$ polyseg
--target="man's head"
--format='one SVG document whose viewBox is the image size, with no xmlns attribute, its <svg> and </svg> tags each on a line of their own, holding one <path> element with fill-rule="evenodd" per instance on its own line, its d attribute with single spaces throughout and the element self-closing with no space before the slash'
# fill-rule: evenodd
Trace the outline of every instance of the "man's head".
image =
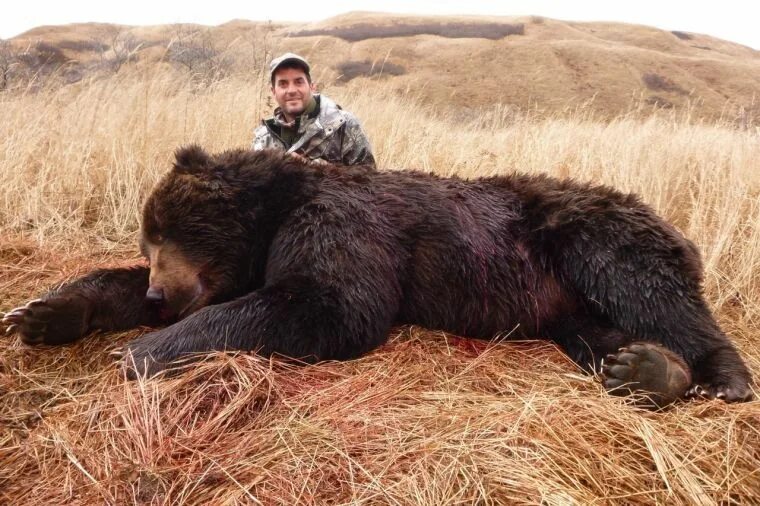
<svg viewBox="0 0 760 506">
<path fill-rule="evenodd" d="M 311 101 L 314 90 L 310 75 L 310 66 L 304 58 L 292 53 L 287 53 L 271 61 L 270 66 L 271 89 L 274 97 L 287 119 L 293 119 L 304 111 Z"/>
</svg>

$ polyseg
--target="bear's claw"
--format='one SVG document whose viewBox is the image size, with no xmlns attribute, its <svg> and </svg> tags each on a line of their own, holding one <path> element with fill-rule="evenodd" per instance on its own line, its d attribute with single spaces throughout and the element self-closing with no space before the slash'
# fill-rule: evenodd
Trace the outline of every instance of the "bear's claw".
<svg viewBox="0 0 760 506">
<path fill-rule="evenodd" d="M 87 329 L 88 303 L 85 299 L 81 298 L 55 296 L 44 299 L 33 299 L 23 306 L 12 309 L 3 316 L 0 322 L 6 326 L 5 334 L 17 333 L 24 344 L 34 345 L 39 344 L 59 344 L 71 341 L 85 333 Z"/>
<path fill-rule="evenodd" d="M 753 398 L 753 392 L 748 385 L 712 385 L 694 384 L 687 392 L 685 397 L 692 398 L 718 399 L 728 402 L 739 402 L 748 401 Z"/>
<path fill-rule="evenodd" d="M 4 314 L 1 322 L 6 325 L 5 334 L 9 334 L 18 333 L 25 344 L 38 344 L 44 341 L 44 334 L 47 329 L 47 318 L 50 312 L 49 309 L 41 299 L 35 299 L 22 306 L 15 308 Z"/>
</svg>

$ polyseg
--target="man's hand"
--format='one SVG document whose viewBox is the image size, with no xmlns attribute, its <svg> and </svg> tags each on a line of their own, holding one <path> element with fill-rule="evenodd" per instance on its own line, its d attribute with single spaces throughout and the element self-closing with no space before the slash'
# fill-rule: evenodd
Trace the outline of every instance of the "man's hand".
<svg viewBox="0 0 760 506">
<path fill-rule="evenodd" d="M 289 152 L 288 154 L 292 157 L 305 163 L 308 163 L 312 160 L 308 158 L 301 154 L 294 152 Z"/>
<path fill-rule="evenodd" d="M 294 158 L 308 164 L 313 165 L 328 165 L 328 162 L 322 159 L 313 159 L 296 152 L 290 152 L 289 155 Z"/>
</svg>

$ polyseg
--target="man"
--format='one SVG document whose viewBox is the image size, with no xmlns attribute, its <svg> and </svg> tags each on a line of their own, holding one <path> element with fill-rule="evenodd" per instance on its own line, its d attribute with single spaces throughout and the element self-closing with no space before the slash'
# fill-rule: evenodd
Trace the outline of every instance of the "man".
<svg viewBox="0 0 760 506">
<path fill-rule="evenodd" d="M 275 109 L 273 117 L 265 121 L 256 129 L 252 149 L 276 148 L 285 150 L 298 158 L 349 165 L 362 164 L 376 166 L 369 142 L 356 117 L 336 104 L 327 97 L 316 93 L 310 74 L 310 66 L 304 58 L 292 53 L 286 53 L 270 62 L 271 91 L 279 107 Z"/>
</svg>

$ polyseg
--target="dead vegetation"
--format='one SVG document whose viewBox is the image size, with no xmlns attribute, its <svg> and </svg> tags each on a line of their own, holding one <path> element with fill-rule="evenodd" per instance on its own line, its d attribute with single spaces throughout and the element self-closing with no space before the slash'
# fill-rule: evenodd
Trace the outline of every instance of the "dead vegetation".
<svg viewBox="0 0 760 506">
<path fill-rule="evenodd" d="M 305 366 L 248 355 L 216 355 L 170 379 L 126 383 L 108 355 L 133 335 L 96 338 L 58 350 L 28 350 L 16 345 L 5 349 L 0 365 L 10 371 L 0 412 L 5 424 L 0 479 L 4 500 L 49 504 L 476 504 L 588 504 L 596 501 L 631 504 L 750 503 L 759 487 L 757 405 L 726 406 L 717 402 L 686 404 L 658 414 L 637 410 L 603 394 L 598 386 L 549 345 L 537 342 L 490 345 L 445 336 L 416 328 L 396 330 L 389 345 L 357 361 Z"/>
<path fill-rule="evenodd" d="M 273 29 L 270 25 L 248 27 L 242 35 L 230 40 L 223 31 L 191 25 L 177 24 L 168 27 L 161 37 L 145 38 L 135 33 L 133 29 L 119 25 L 102 24 L 89 28 L 90 36 L 69 34 L 59 40 L 35 39 L 31 42 L 0 40 L 0 91 L 21 92 L 36 92 L 74 84 L 84 80 L 96 80 L 111 77 L 127 66 L 157 69 L 164 65 L 170 66 L 197 85 L 205 86 L 234 74 L 249 75 L 253 78 L 263 75 L 271 57 L 270 33 Z"/>
</svg>

